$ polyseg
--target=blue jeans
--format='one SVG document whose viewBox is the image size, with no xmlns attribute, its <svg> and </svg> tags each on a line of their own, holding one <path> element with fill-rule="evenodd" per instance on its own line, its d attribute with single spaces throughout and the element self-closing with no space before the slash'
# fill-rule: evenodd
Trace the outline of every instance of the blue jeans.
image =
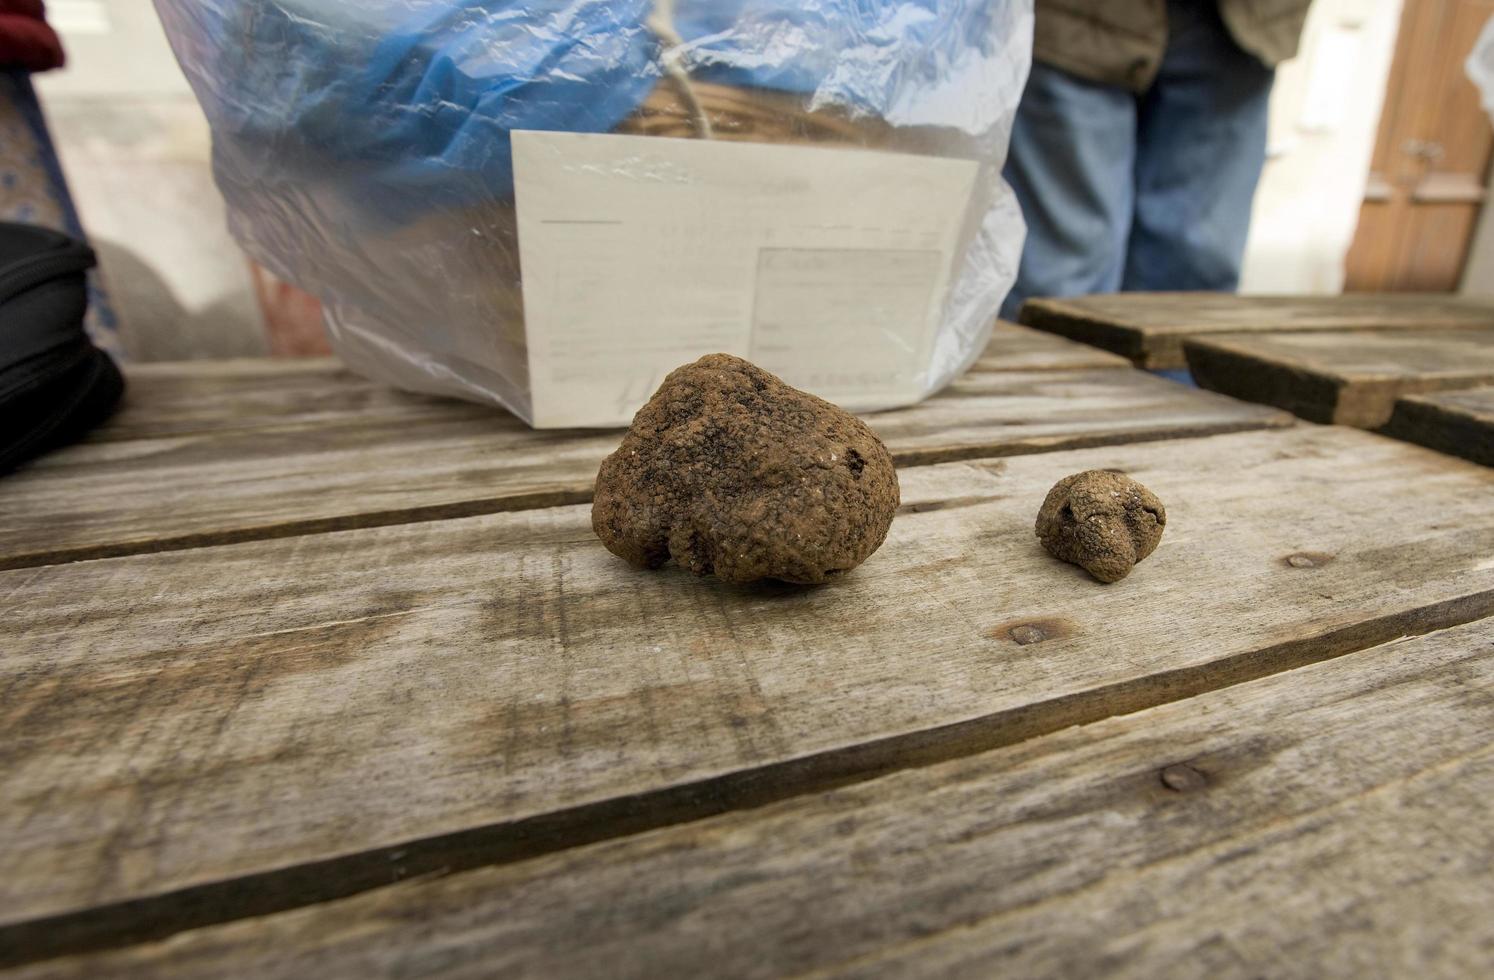
<svg viewBox="0 0 1494 980">
<path fill-rule="evenodd" d="M 0 69 L 0 221 L 11 221 L 54 228 L 80 239 L 85 238 L 29 74 L 23 71 Z M 84 325 L 94 343 L 120 358 L 119 323 L 103 290 L 97 269 L 87 273 L 89 303 Z"/>
<path fill-rule="evenodd" d="M 1017 115 L 1005 174 L 1019 200 L 1029 228 L 1017 281 L 1001 312 L 1010 319 L 1027 297 L 1078 295 L 1097 292 L 1179 290 L 1234 291 L 1238 282 L 1254 192 L 1264 162 L 1268 98 L 1275 72 L 1233 42 L 1212 1 L 1168 0 L 1169 40 L 1156 80 L 1144 94 L 1081 79 L 1053 67 L 1035 63 Z"/>
</svg>

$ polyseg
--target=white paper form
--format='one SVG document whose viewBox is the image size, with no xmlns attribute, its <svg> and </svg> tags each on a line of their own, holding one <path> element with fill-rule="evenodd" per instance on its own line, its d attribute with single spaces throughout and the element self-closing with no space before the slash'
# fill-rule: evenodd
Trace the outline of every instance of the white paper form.
<svg viewBox="0 0 1494 980">
<path fill-rule="evenodd" d="M 978 172 L 976 162 L 847 149 L 614 135 L 522 131 L 513 134 L 517 214 L 534 421 L 538 427 L 623 425 L 671 370 L 705 353 L 720 351 L 747 357 L 791 384 L 855 409 L 916 401 Z"/>
</svg>

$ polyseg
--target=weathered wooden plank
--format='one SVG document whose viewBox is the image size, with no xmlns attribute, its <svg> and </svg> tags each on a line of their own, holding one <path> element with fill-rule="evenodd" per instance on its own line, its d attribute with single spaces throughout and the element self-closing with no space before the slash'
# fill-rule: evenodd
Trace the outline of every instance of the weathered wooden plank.
<svg viewBox="0 0 1494 980">
<path fill-rule="evenodd" d="M 240 429 L 352 423 L 367 426 L 431 419 L 482 418 L 496 414 L 492 408 L 402 392 L 357 375 L 332 358 L 248 359 L 137 364 L 125 365 L 126 390 L 117 414 L 87 436 L 91 442 L 170 437 Z"/>
<path fill-rule="evenodd" d="M 1494 466 L 1494 386 L 1457 391 L 1402 397 L 1397 402 L 1389 422 L 1382 430 L 1385 434 L 1490 466 Z"/>
<path fill-rule="evenodd" d="M 7 629 L 0 688 L 0 949 L 63 949 L 336 896 L 407 874 L 494 861 L 821 787 L 838 780 L 973 751 L 1494 612 L 1494 471 L 1354 429 L 1302 428 L 916 468 L 903 473 L 905 507 L 881 552 L 835 587 L 735 589 L 673 571 L 636 572 L 604 551 L 590 533 L 588 507 L 566 507 L 0 573 Z M 1032 536 L 1032 518 L 1049 485 L 1065 474 L 1097 466 L 1129 470 L 1166 501 L 1170 523 L 1161 548 L 1120 585 L 1105 587 L 1045 555 Z"/>
<path fill-rule="evenodd" d="M 521 428 L 516 420 L 491 408 L 402 392 L 353 373 L 332 357 L 296 359 L 247 359 L 126 365 L 128 388 L 118 413 L 88 436 L 91 441 L 166 437 L 238 429 L 297 426 L 370 425 L 433 419 L 490 419 L 497 414 L 505 427 Z M 972 371 L 1067 371 L 1130 367 L 1126 359 L 1060 337 L 1005 322 L 997 322 L 988 345 Z"/>
<path fill-rule="evenodd" d="M 1186 366 L 1181 342 L 1187 338 L 1219 333 L 1310 331 L 1494 328 L 1494 302 L 1442 294 L 1351 294 L 1340 296 L 1242 296 L 1214 293 L 1122 293 L 1060 299 L 1034 299 L 1025 303 L 1019 317 L 1024 324 L 1107 349 L 1131 359 L 1138 366 L 1150 369 L 1178 369 Z"/>
<path fill-rule="evenodd" d="M 1027 371 L 1077 370 L 1132 367 L 1126 358 L 1046 332 L 999 320 L 993 328 L 991 340 L 981 357 L 972 368 L 973 371 Z"/>
<path fill-rule="evenodd" d="M 376 418 L 356 423 L 241 428 L 78 445 L 49 455 L 0 481 L 0 569 L 411 521 L 497 512 L 589 500 L 596 469 L 621 438 L 618 432 L 534 431 L 503 412 L 474 414 L 470 406 L 456 406 L 448 414 L 413 422 Z M 1290 424 L 1282 414 L 1132 372 L 1106 369 L 1083 371 L 985 371 L 971 373 L 943 393 L 917 406 L 868 417 L 903 465 L 972 457 L 1013 455 L 1066 447 L 1224 432 Z"/>
<path fill-rule="evenodd" d="M 1465 329 L 1455 331 L 1291 333 L 1264 335 L 1228 335 L 1187 341 L 1185 348 L 1191 372 L 1200 386 L 1244 399 L 1284 408 L 1312 421 L 1377 428 L 1388 422 L 1398 397 L 1408 394 L 1462 388 L 1494 383 L 1494 330 Z"/>
<path fill-rule="evenodd" d="M 214 928 L 111 954 L 60 960 L 20 974 L 34 979 L 108 975 L 301 977 L 430 976 L 640 977 L 681 976 L 1071 976 L 1474 977 L 1494 973 L 1494 823 L 1487 816 L 1494 785 L 1494 627 L 1486 620 L 959 760 L 773 805 L 507 866 L 399 885 L 338 902 Z"/>
</svg>

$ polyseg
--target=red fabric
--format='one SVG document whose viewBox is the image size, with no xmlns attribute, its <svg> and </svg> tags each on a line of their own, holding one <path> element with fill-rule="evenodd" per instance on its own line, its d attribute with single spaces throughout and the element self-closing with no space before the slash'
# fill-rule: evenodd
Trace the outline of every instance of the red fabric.
<svg viewBox="0 0 1494 980">
<path fill-rule="evenodd" d="M 0 0 L 0 69 L 20 69 L 30 71 L 42 71 L 62 66 L 66 60 L 59 38 L 45 20 L 43 0 Z"/>
</svg>

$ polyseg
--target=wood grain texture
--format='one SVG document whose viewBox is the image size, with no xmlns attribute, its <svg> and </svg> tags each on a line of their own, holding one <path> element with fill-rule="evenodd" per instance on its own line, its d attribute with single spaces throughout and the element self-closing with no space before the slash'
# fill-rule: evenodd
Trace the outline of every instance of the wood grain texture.
<svg viewBox="0 0 1494 980">
<path fill-rule="evenodd" d="M 1398 399 L 1389 422 L 1382 430 L 1385 434 L 1490 466 L 1494 466 L 1494 386 L 1405 397 Z"/>
<path fill-rule="evenodd" d="M 494 408 L 402 392 L 356 375 L 335 358 L 284 358 L 125 364 L 126 390 L 117 414 L 87 435 L 87 442 L 170 437 L 236 430 L 315 425 L 406 423 L 425 419 L 484 418 L 495 414 Z"/>
<path fill-rule="evenodd" d="M 0 676 L 0 950 L 66 949 L 345 894 L 406 875 L 507 859 L 982 749 L 1494 612 L 1494 471 L 1354 429 L 1302 428 L 916 468 L 903 473 L 904 509 L 881 552 L 835 587 L 735 589 L 673 571 L 637 572 L 606 553 L 590 533 L 588 507 L 566 507 L 0 573 L 8 636 Z M 1130 471 L 1167 503 L 1170 525 L 1159 549 L 1120 585 L 1104 587 L 1040 550 L 1032 519 L 1049 486 L 1067 473 L 1104 466 Z M 1404 487 L 1416 486 L 1417 506 L 1404 507 Z"/>
<path fill-rule="evenodd" d="M 152 977 L 592 976 L 1125 977 L 1475 977 L 1494 972 L 1494 822 L 1487 818 L 1494 782 L 1494 624 L 1486 620 L 959 760 L 773 805 L 507 866 L 398 885 L 343 901 L 214 928 L 112 954 L 59 960 L 19 974 L 34 979 L 108 975 Z"/>
<path fill-rule="evenodd" d="M 1191 340 L 1184 344 L 1191 372 L 1199 386 L 1243 399 L 1284 408 L 1312 421 L 1376 428 L 1388 423 L 1396 401 L 1401 395 L 1494 384 L 1494 329 L 1453 331 L 1296 333 L 1261 335 L 1238 334 Z"/>
<path fill-rule="evenodd" d="M 490 407 L 407 393 L 357 375 L 335 358 L 295 358 L 181 362 L 125 365 L 128 386 L 118 413 L 88 436 L 90 442 L 166 437 L 233 430 L 314 426 L 397 424 L 430 419 L 489 419 L 501 415 L 505 426 L 517 426 L 517 421 Z M 1124 358 L 1041 331 L 998 320 L 988 344 L 972 371 L 1068 371 L 1131 367 Z"/>
<path fill-rule="evenodd" d="M 1462 329 L 1494 329 L 1494 302 L 1442 294 L 1349 294 L 1341 296 L 1244 296 L 1208 293 L 1123 293 L 1070 298 L 1028 300 L 1019 316 L 1024 324 L 1113 351 L 1148 369 L 1179 369 L 1187 366 L 1181 344 L 1185 338 L 1221 333 L 1271 333 L 1295 331 Z"/>
<path fill-rule="evenodd" d="M 272 426 L 237 426 L 151 438 L 135 438 L 73 446 L 47 456 L 0 481 L 0 569 L 423 520 L 466 516 L 587 501 L 598 466 L 620 439 L 619 432 L 534 431 L 507 414 L 426 404 L 427 417 L 415 420 L 388 413 L 357 422 L 358 408 L 348 408 L 336 424 L 320 413 L 310 422 Z M 1290 418 L 1270 410 L 1187 388 L 1127 370 L 978 371 L 918 406 L 868 416 L 901 465 L 1038 452 L 1058 448 L 1225 432 L 1290 424 Z"/>
<path fill-rule="evenodd" d="M 991 341 L 971 371 L 1032 371 L 1075 370 L 1132 367 L 1127 359 L 1094 347 L 1039 330 L 999 320 L 993 328 Z"/>
</svg>

